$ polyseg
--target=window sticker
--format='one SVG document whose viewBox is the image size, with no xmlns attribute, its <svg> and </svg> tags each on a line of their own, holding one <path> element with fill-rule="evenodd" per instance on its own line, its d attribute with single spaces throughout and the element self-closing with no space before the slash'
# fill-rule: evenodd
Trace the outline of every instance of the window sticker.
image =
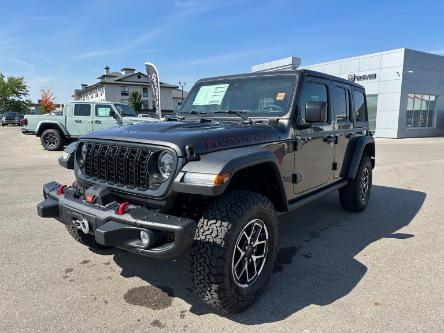
<svg viewBox="0 0 444 333">
<path fill-rule="evenodd" d="M 276 99 L 277 101 L 281 101 L 284 100 L 285 96 L 285 92 L 279 92 L 278 94 L 277 92 Z"/>
<path fill-rule="evenodd" d="M 201 86 L 194 100 L 192 105 L 220 105 L 225 94 L 230 84 L 221 84 L 217 85 L 205 86 Z"/>
<path fill-rule="evenodd" d="M 100 117 L 109 117 L 110 115 L 110 108 L 108 107 L 98 107 L 97 110 L 97 115 Z"/>
</svg>

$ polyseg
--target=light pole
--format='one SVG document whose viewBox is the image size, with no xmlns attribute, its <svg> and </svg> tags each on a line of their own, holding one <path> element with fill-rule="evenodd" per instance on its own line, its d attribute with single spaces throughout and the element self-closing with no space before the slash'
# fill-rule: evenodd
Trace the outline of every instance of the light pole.
<svg viewBox="0 0 444 333">
<path fill-rule="evenodd" d="M 184 97 L 184 86 L 188 83 L 184 82 L 180 82 L 180 80 L 178 83 L 181 88 L 181 104 L 183 103 Z"/>
</svg>

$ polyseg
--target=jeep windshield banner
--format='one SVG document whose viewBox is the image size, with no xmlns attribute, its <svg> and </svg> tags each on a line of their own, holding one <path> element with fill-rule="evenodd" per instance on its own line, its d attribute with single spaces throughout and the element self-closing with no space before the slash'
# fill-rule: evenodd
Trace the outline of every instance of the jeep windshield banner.
<svg viewBox="0 0 444 333">
<path fill-rule="evenodd" d="M 160 94 L 160 86 L 159 77 L 157 69 L 154 64 L 150 63 L 145 63 L 146 70 L 153 97 L 154 107 L 155 107 L 155 111 L 159 119 L 161 118 Z"/>
</svg>

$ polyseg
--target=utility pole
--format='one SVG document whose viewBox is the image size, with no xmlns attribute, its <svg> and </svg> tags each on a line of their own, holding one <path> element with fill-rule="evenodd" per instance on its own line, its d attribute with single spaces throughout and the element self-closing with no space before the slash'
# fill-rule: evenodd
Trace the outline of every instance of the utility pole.
<svg viewBox="0 0 444 333">
<path fill-rule="evenodd" d="M 181 88 L 181 104 L 183 103 L 184 97 L 184 86 L 188 83 L 184 82 L 180 82 L 180 80 L 178 83 Z"/>
</svg>

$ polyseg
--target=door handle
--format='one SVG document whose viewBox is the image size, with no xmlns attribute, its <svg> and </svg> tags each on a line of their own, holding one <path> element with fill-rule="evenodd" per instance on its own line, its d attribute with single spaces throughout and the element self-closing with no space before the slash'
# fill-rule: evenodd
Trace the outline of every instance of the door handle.
<svg viewBox="0 0 444 333">
<path fill-rule="evenodd" d="M 76 123 L 81 123 L 83 121 L 79 120 L 75 120 Z"/>
<path fill-rule="evenodd" d="M 101 124 L 101 121 L 99 120 L 95 120 L 94 123 L 97 124 Z"/>
</svg>

